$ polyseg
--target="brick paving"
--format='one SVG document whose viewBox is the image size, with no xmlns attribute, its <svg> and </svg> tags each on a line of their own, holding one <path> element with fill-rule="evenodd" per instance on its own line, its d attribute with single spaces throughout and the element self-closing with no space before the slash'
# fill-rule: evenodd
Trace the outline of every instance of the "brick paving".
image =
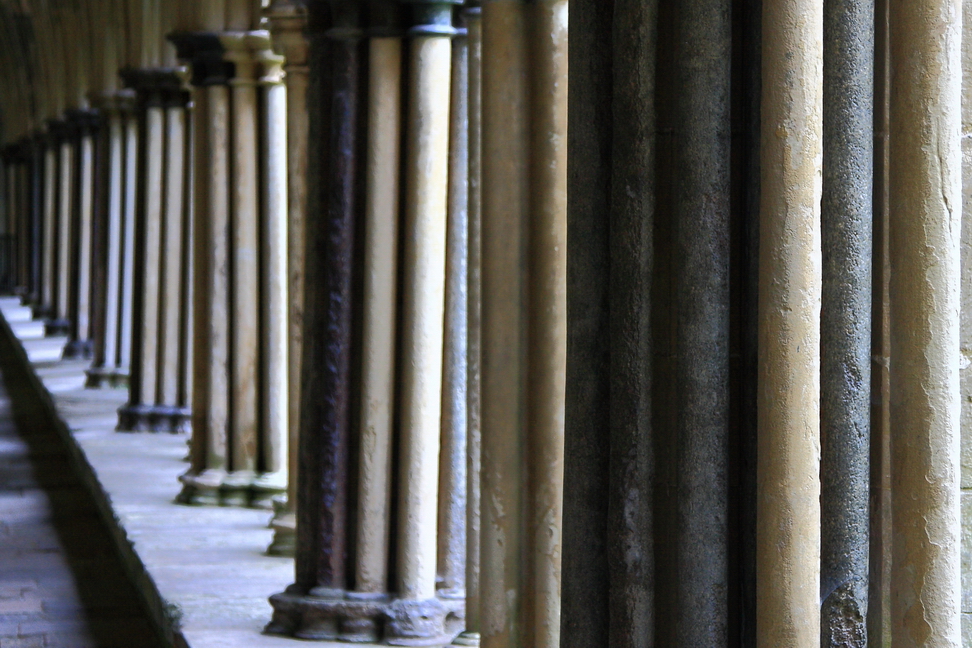
<svg viewBox="0 0 972 648">
<path fill-rule="evenodd" d="M 55 431 L 44 427 L 44 416 L 31 416 L 26 399 L 18 399 L 15 418 L 10 396 L 0 383 L 0 648 L 156 648 L 161 644 L 131 583 L 127 580 L 106 529 L 88 492 L 71 470 L 66 450 Z"/>
</svg>

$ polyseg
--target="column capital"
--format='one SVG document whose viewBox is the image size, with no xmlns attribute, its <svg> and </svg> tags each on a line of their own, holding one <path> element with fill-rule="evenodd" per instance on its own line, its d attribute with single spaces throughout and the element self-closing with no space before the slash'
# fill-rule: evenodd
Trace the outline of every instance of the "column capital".
<svg viewBox="0 0 972 648">
<path fill-rule="evenodd" d="M 73 127 L 73 134 L 77 137 L 82 137 L 90 135 L 96 131 L 100 127 L 101 121 L 101 115 L 97 110 L 91 109 L 79 109 L 66 110 L 66 119 L 70 122 Z"/>
<path fill-rule="evenodd" d="M 451 37 L 457 35 L 457 30 L 453 27 L 452 12 L 453 6 L 462 5 L 462 0 L 399 0 L 404 5 L 411 5 L 413 20 L 413 24 L 407 32 L 410 37 L 420 36 L 425 37 L 432 36 Z"/>
<path fill-rule="evenodd" d="M 221 41 L 219 32 L 178 32 L 168 35 L 167 39 L 177 47 L 177 58 L 191 64 L 191 84 L 197 86 L 227 85 L 235 73 L 234 63 L 223 58 L 225 49 Z"/>
<path fill-rule="evenodd" d="M 139 103 L 146 106 L 154 107 L 167 106 L 172 101 L 172 97 L 181 97 L 184 93 L 183 68 L 175 67 L 168 67 L 164 68 L 125 68 L 119 72 L 127 88 L 134 90 L 137 94 Z"/>
<path fill-rule="evenodd" d="M 224 49 L 223 58 L 234 65 L 235 74 L 229 81 L 229 85 L 255 85 L 256 79 L 255 66 L 256 62 L 252 44 L 255 40 L 259 40 L 258 32 L 238 31 L 240 32 L 223 32 L 218 35 Z M 266 36 L 268 47 L 269 45 L 269 32 L 264 32 Z"/>
<path fill-rule="evenodd" d="M 70 127 L 64 119 L 58 118 L 50 118 L 46 120 L 47 128 L 51 144 L 58 144 L 70 138 Z"/>
<path fill-rule="evenodd" d="M 308 23 L 307 8 L 304 2 L 300 0 L 274 0 L 265 12 L 268 22 L 274 50 L 286 57 L 285 68 L 302 67 L 307 66 L 309 44 L 305 35 Z"/>
</svg>

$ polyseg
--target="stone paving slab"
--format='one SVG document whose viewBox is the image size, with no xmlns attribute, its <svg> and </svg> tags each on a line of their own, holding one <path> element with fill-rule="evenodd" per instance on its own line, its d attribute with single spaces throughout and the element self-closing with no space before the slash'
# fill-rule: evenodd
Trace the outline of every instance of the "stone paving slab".
<svg viewBox="0 0 972 648">
<path fill-rule="evenodd" d="M 189 507 L 173 502 L 180 489 L 178 478 L 187 468 L 187 436 L 180 434 L 114 432 L 118 407 L 124 404 L 128 393 L 122 389 L 84 389 L 84 372 L 89 363 L 75 359 L 33 364 L 33 372 L 77 451 L 76 461 L 89 476 L 89 485 L 101 498 L 103 511 L 114 520 L 116 541 L 125 556 L 128 569 L 150 603 L 174 646 L 194 648 L 284 648 L 308 644 L 297 640 L 261 634 L 272 613 L 267 597 L 282 590 L 294 580 L 293 559 L 264 555 L 272 539 L 268 511 L 229 507 Z M 315 642 L 309 644 L 324 648 L 348 648 L 349 643 Z M 9 503 L 0 498 L 0 511 Z"/>
</svg>

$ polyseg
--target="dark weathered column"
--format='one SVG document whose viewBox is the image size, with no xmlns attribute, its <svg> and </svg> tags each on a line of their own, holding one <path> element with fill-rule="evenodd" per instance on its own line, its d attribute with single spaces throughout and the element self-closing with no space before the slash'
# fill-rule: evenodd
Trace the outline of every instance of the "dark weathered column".
<svg viewBox="0 0 972 648">
<path fill-rule="evenodd" d="M 58 149 L 57 160 L 56 213 L 57 231 L 54 249 L 56 257 L 57 277 L 55 285 L 53 320 L 48 323 L 48 333 L 64 334 L 69 331 L 68 313 L 70 288 L 72 279 L 70 271 L 71 227 L 72 201 L 73 196 L 72 187 L 74 178 L 73 167 L 74 153 L 73 138 L 73 130 L 66 121 L 52 121 L 49 125 L 55 132 Z"/>
<path fill-rule="evenodd" d="M 820 266 L 820 178 L 822 158 L 822 61 L 823 13 L 821 4 L 806 0 L 766 0 L 763 5 L 763 27 L 761 189 L 759 271 L 759 360 L 757 498 L 757 648 L 775 648 L 784 644 L 793 648 L 816 648 L 820 641 L 820 442 L 819 438 Z"/>
<path fill-rule="evenodd" d="M 823 170 L 821 217 L 822 263 L 820 422 L 821 426 L 821 648 L 865 646 L 867 641 L 869 508 L 871 287 L 873 152 L 873 56 L 874 0 L 829 0 L 824 3 Z"/>
<path fill-rule="evenodd" d="M 652 494 L 653 464 L 651 412 L 651 273 L 653 254 L 655 115 L 654 111 L 656 3 L 626 1 L 610 6 L 591 0 L 571 3 L 568 204 L 568 360 L 565 437 L 564 524 L 562 647 L 587 648 L 606 645 L 628 648 L 648 648 L 654 641 L 654 572 L 652 526 Z"/>
<path fill-rule="evenodd" d="M 42 317 L 49 318 L 53 315 L 55 304 L 56 268 L 56 208 L 57 164 L 57 152 L 58 146 L 55 132 L 49 125 L 44 139 L 43 202 L 43 246 L 42 279 L 40 307 L 36 314 Z"/>
<path fill-rule="evenodd" d="M 138 186 L 138 166 L 139 132 L 135 93 L 131 91 L 129 95 L 122 99 L 124 179 L 122 193 L 122 222 L 121 277 L 119 312 L 119 338 L 117 359 L 112 377 L 112 384 L 128 385 L 131 363 L 135 278 L 134 264 L 135 254 L 135 239 Z"/>
<path fill-rule="evenodd" d="M 294 585 L 270 598 L 275 614 L 266 632 L 295 635 L 307 639 L 334 639 L 342 633 L 341 621 L 346 612 L 344 596 L 349 586 L 347 570 L 348 491 L 353 247 L 354 222 L 359 202 L 357 179 L 360 96 L 359 92 L 361 31 L 358 3 L 351 0 L 333 0 L 328 13 L 322 3 L 309 5 L 311 39 L 309 105 L 311 112 L 309 144 L 309 205 L 307 216 L 306 292 L 302 368 L 302 399 L 297 517 L 296 577 Z"/>
<path fill-rule="evenodd" d="M 674 248 L 671 255 L 674 305 L 676 309 L 674 375 L 675 410 L 677 567 L 674 633 L 679 646 L 728 646 L 728 539 L 729 327 L 730 302 L 729 281 L 730 140 L 729 107 L 731 29 L 729 0 L 688 0 L 674 8 L 673 118 L 672 221 Z"/>
<path fill-rule="evenodd" d="M 961 523 L 960 506 L 960 241 L 962 206 L 961 161 L 962 3 L 957 0 L 892 0 L 890 7 L 891 66 L 890 129 L 890 237 L 891 367 L 890 372 L 892 503 L 892 645 L 896 648 L 956 648 L 962 644 L 960 563 Z"/>
</svg>

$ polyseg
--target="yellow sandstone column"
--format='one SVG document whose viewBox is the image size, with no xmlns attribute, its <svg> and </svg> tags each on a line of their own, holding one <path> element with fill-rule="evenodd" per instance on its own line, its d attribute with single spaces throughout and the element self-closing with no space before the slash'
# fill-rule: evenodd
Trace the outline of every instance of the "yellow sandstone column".
<svg viewBox="0 0 972 648">
<path fill-rule="evenodd" d="M 805 0 L 768 0 L 763 4 L 761 185 L 759 271 L 759 329 L 757 515 L 757 606 L 756 631 L 758 648 L 818 648 L 820 644 L 820 459 L 819 406 L 821 271 L 820 205 L 822 186 L 822 3 Z"/>
<path fill-rule="evenodd" d="M 962 216 L 961 156 L 961 57 L 962 3 L 958 0 L 892 0 L 890 7 L 891 79 L 890 120 L 890 241 L 891 365 L 890 372 L 892 511 L 891 619 L 893 648 L 957 648 L 962 645 L 960 611 L 962 595 L 960 580 L 960 397 L 959 384 L 960 236 Z"/>
</svg>

